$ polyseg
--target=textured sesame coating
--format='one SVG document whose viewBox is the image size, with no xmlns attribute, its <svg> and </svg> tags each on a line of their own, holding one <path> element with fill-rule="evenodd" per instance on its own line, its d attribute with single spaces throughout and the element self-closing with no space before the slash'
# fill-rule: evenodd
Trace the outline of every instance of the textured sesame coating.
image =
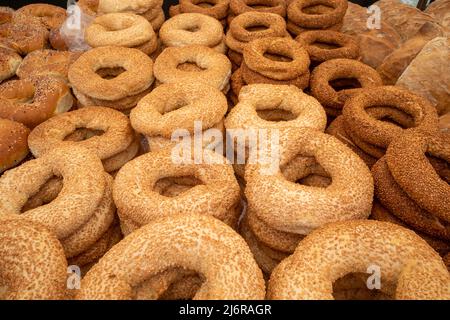
<svg viewBox="0 0 450 320">
<path fill-rule="evenodd" d="M 358 137 L 366 142 L 384 149 L 388 146 L 392 139 L 402 133 L 404 129 L 392 123 L 382 121 L 372 117 L 366 112 L 366 109 L 377 106 L 386 106 L 394 108 L 404 112 L 413 118 L 414 126 L 422 130 L 433 131 L 438 131 L 438 117 L 436 111 L 427 100 L 403 88 L 391 86 L 382 86 L 380 87 L 372 87 L 362 91 L 346 100 L 343 110 L 343 114 L 345 122 Z"/>
<path fill-rule="evenodd" d="M 0 229 L 0 282 L 1 286 L 6 286 L 6 291 L 1 290 L 0 299 L 23 300 L 31 300 L 64 299 L 65 297 L 67 263 L 64 254 L 63 249 L 61 245 L 54 235 L 41 225 L 27 221 L 1 218 Z"/>
<path fill-rule="evenodd" d="M 210 128 L 222 120 L 227 110 L 227 103 L 226 98 L 220 90 L 202 83 L 194 82 L 180 82 L 178 83 L 169 83 L 160 85 L 138 103 L 137 107 L 133 109 L 130 115 L 131 124 L 135 130 L 148 136 L 159 136 L 170 139 L 174 131 L 178 129 L 183 129 L 188 130 L 192 135 L 194 132 L 194 121 L 201 121 L 203 131 Z"/>
<path fill-rule="evenodd" d="M 205 2 L 201 0 L 179 0 L 180 8 L 180 12 L 185 13 L 198 13 L 207 15 L 212 17 L 218 20 L 225 18 L 227 16 L 229 4 L 229 0 L 208 0 L 208 3 L 213 5 L 211 6 L 201 6 L 201 4 Z"/>
<path fill-rule="evenodd" d="M 290 132 L 291 136 L 280 147 L 281 155 L 278 170 L 270 176 L 261 170 L 262 164 L 247 164 L 245 171 L 245 179 L 247 183 L 245 193 L 249 206 L 258 216 L 262 220 L 278 230 L 300 234 L 308 234 L 312 230 L 326 223 L 338 221 L 367 218 L 370 213 L 373 195 L 373 180 L 369 170 L 363 161 L 346 146 L 334 137 L 309 128 L 299 128 Z M 327 188 L 320 188 L 300 185 L 286 179 L 280 168 L 299 155 L 313 157 L 331 178 L 332 182 Z"/>
<path fill-rule="evenodd" d="M 267 77 L 278 80 L 288 80 L 296 78 L 305 73 L 308 69 L 310 61 L 307 51 L 297 42 L 286 37 L 264 37 L 266 38 L 257 39 L 252 41 L 245 46 L 243 53 L 244 60 L 246 64 L 250 69 Z M 275 55 L 284 56 L 293 60 L 291 61 L 277 61 L 264 57 L 265 52 Z"/>
<path fill-rule="evenodd" d="M 152 72 L 153 64 L 152 60 L 142 52 L 136 49 L 121 47 L 106 46 L 92 49 L 81 55 L 70 68 L 68 75 L 71 85 L 82 93 L 96 99 L 113 101 L 137 94 L 145 90 L 150 87 L 154 80 Z M 104 68 L 114 68 L 116 67 L 123 67 L 125 71 L 113 79 L 103 79 L 95 71 Z"/>
<path fill-rule="evenodd" d="M 99 204 L 104 194 L 106 183 L 103 169 L 100 159 L 92 152 L 81 147 L 71 146 L 55 149 L 38 159 L 29 161 L 16 168 L 5 172 L 0 178 L 0 213 L 5 214 L 14 214 L 19 219 L 31 220 L 42 224 L 49 228 L 60 239 L 70 236 L 89 220 Z M 22 206 L 51 178 L 56 175 L 64 178 L 64 186 L 56 199 L 50 203 L 28 211 L 25 213 L 21 213 Z"/>
<path fill-rule="evenodd" d="M 22 61 L 22 59 L 19 54 L 18 55 L 15 51 L 8 48 L 0 47 L 0 82 L 1 82 L 14 76 L 15 75 L 18 68 Z"/>
<path fill-rule="evenodd" d="M 238 16 L 244 13 L 249 12 L 271 13 L 279 15 L 282 17 L 286 17 L 286 1 L 282 0 L 230 0 L 230 9 L 232 13 L 236 16 Z"/>
<path fill-rule="evenodd" d="M 20 122 L 30 128 L 32 128 L 56 114 L 64 112 L 68 110 L 72 107 L 73 99 L 70 90 L 63 80 L 48 76 L 34 76 L 26 79 L 9 81 L 0 85 L 0 117 Z"/>
<path fill-rule="evenodd" d="M 86 107 L 70 112 L 58 115 L 42 123 L 33 130 L 29 137 L 28 142 L 31 150 L 34 156 L 38 157 L 55 148 L 64 145 L 78 145 L 86 148 L 97 154 L 98 157 L 103 160 L 118 154 L 128 148 L 134 139 L 134 134 L 128 117 L 118 111 L 103 107 Z M 104 133 L 99 136 L 94 136 L 82 141 L 65 141 L 66 137 L 72 134 L 81 128 L 85 128 L 91 130 L 97 130 Z"/>
<path fill-rule="evenodd" d="M 150 23 L 144 17 L 130 13 L 110 13 L 95 18 L 93 22 L 85 29 L 85 41 L 92 47 L 112 46 L 127 47 L 133 47 L 141 45 L 151 40 L 156 46 L 156 36 Z"/>
<path fill-rule="evenodd" d="M 240 190 L 231 165 L 227 163 L 224 157 L 209 150 L 204 150 L 204 161 L 200 164 L 176 164 L 173 160 L 172 149 L 170 147 L 143 155 L 126 164 L 118 173 L 114 182 L 113 195 L 121 220 L 130 220 L 137 225 L 144 225 L 157 218 L 164 216 L 169 216 L 179 213 L 199 213 L 216 217 L 221 220 L 225 221 L 231 225 L 236 221 L 236 216 L 240 213 L 233 209 L 240 200 Z M 175 197 L 167 197 L 154 190 L 155 185 L 159 180 L 168 177 L 193 177 L 201 181 L 200 185 L 196 185 L 187 191 Z"/>
<path fill-rule="evenodd" d="M 369 220 L 356 220 L 343 222 L 331 223 L 315 231 L 301 241 L 293 255 L 281 262 L 273 272 L 270 279 L 267 295 L 269 299 L 333 299 L 333 282 L 346 274 L 356 272 L 365 273 L 370 265 L 379 266 L 381 273 L 381 291 L 398 299 L 450 299 L 450 276 L 440 256 L 422 239 L 413 232 L 400 226 L 389 223 Z"/>
<path fill-rule="evenodd" d="M 433 213 L 426 210 L 419 206 L 405 191 L 396 181 L 392 175 L 390 168 L 386 162 L 386 157 L 381 157 L 372 168 L 372 172 L 375 184 L 375 193 L 380 203 L 388 209 L 397 217 L 409 225 L 430 235 L 443 239 L 450 240 L 450 225 L 448 221 L 441 219 Z M 410 183 L 418 183 L 410 176 Z M 435 192 L 431 188 L 429 192 Z M 423 184 L 421 187 L 425 187 Z"/>
<path fill-rule="evenodd" d="M 190 45 L 182 47 L 168 47 L 159 55 L 154 64 L 154 73 L 157 80 L 162 83 L 174 83 L 183 81 L 192 82 L 200 82 L 204 84 L 210 85 L 222 90 L 227 86 L 231 75 L 231 63 L 225 55 L 218 52 L 211 48 L 197 45 Z M 187 62 L 194 63 L 202 69 L 201 71 L 186 71 L 178 69 L 178 65 L 182 64 Z"/>
<path fill-rule="evenodd" d="M 288 20 L 287 23 L 287 29 L 289 33 L 293 35 L 293 37 L 297 36 L 302 33 L 305 32 L 309 31 L 316 30 L 316 28 L 308 28 L 302 27 L 294 23 L 290 20 Z M 340 31 L 343 26 L 343 22 L 340 22 L 336 24 L 329 27 L 321 28 L 319 28 L 319 30 L 323 30 Z"/>
<path fill-rule="evenodd" d="M 347 0 L 293 0 L 287 10 L 288 19 L 297 25 L 307 28 L 318 29 L 323 29 L 334 25 L 342 21 L 348 6 Z M 303 8 L 315 6 L 313 5 L 323 5 L 334 8 L 334 10 L 319 13 L 311 14 L 303 12 Z"/>
<path fill-rule="evenodd" d="M 15 12 L 21 13 L 25 15 L 32 16 L 38 19 L 47 29 L 60 28 L 66 19 L 66 10 L 58 6 L 42 3 L 33 3 L 35 4 L 30 4 L 22 7 Z"/>
<path fill-rule="evenodd" d="M 159 0 L 141 0 L 137 1 L 133 0 L 102 0 L 98 2 L 98 7 L 97 9 L 98 13 L 103 14 L 119 12 L 128 12 L 143 13 L 154 7 L 159 4 Z"/>
<path fill-rule="evenodd" d="M 207 15 L 196 13 L 183 13 L 169 19 L 162 25 L 159 32 L 159 36 L 166 47 L 177 47 L 189 45 L 201 45 L 213 48 L 222 42 L 224 37 L 224 34 L 222 26 L 219 21 Z"/>
<path fill-rule="evenodd" d="M 5 119 L 0 119 L 0 174 L 6 170 L 11 168 L 15 166 L 23 160 L 27 155 L 29 151 L 27 141 L 28 136 L 30 131 L 23 124 Z"/>
<path fill-rule="evenodd" d="M 232 63 L 238 67 L 240 66 L 243 60 L 243 56 L 242 53 L 240 53 L 231 49 L 229 49 L 227 55 L 228 53 L 228 57 Z"/>
<path fill-rule="evenodd" d="M 132 299 L 132 289 L 152 276 L 173 266 L 177 266 L 196 271 L 207 279 L 193 299 L 263 299 L 265 294 L 265 287 L 262 274 L 255 262 L 249 249 L 244 240 L 232 229 L 220 221 L 211 217 L 195 214 L 185 214 L 159 219 L 150 223 L 129 235 L 106 254 L 88 273 L 82 281 L 78 299 Z"/>
<path fill-rule="evenodd" d="M 402 135 L 394 140 L 388 148 L 386 156 L 386 161 L 394 179 L 413 200 L 419 205 L 431 213 L 447 222 L 450 222 L 450 187 L 449 183 L 441 178 L 427 159 L 426 154 L 434 156 L 450 163 L 450 133 L 423 133 L 418 130 L 408 130 Z"/>
<path fill-rule="evenodd" d="M 376 70 L 356 60 L 346 59 L 332 59 L 322 63 L 313 70 L 310 81 L 312 95 L 318 99 L 324 106 L 331 108 L 342 109 L 345 102 L 350 96 L 358 93 L 361 89 L 373 87 L 382 86 L 382 81 Z M 356 79 L 359 83 L 361 88 L 337 90 L 330 84 L 330 81 L 338 79 L 346 79 Z"/>
</svg>

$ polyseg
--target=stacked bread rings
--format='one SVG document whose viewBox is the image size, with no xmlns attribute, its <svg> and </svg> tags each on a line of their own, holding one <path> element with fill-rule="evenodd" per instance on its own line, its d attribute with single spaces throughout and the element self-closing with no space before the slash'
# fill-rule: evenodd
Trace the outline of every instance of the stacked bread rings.
<svg viewBox="0 0 450 320">
<path fill-rule="evenodd" d="M 309 67 L 310 61 L 307 51 L 297 42 L 288 38 L 267 37 L 251 41 L 245 46 L 243 54 L 243 61 L 241 68 L 242 81 L 247 84 L 259 83 L 274 84 L 281 84 L 294 85 L 301 89 L 305 89 L 309 84 Z M 238 91 L 234 93 L 238 96 Z"/>
<path fill-rule="evenodd" d="M 337 137 L 352 148 L 370 167 L 385 154 L 386 149 L 393 138 L 401 134 L 405 128 L 417 128 L 421 130 L 433 132 L 438 130 L 438 117 L 435 109 L 423 98 L 403 88 L 391 86 L 380 86 L 367 88 L 350 97 L 345 103 L 342 112 L 342 116 L 337 117 L 331 124 L 327 131 Z"/>
<path fill-rule="evenodd" d="M 246 188 L 245 193 L 248 203 L 248 228 L 263 245 L 271 249 L 271 259 L 279 262 L 281 258 L 275 259 L 274 252 L 281 256 L 292 253 L 302 236 L 323 225 L 332 222 L 367 218 L 371 212 L 373 193 L 373 180 L 369 170 L 362 160 L 347 147 L 334 137 L 310 128 L 299 128 L 285 133 L 289 138 L 280 143 L 280 162 L 273 174 L 268 174 L 263 170 L 266 164 L 252 163 L 247 164 L 245 171 Z M 315 181 L 306 182 L 301 180 L 312 175 Z M 269 275 L 272 270 L 263 265 Z M 272 267 L 277 264 L 273 262 Z"/>
<path fill-rule="evenodd" d="M 190 45 L 201 45 L 212 48 L 220 53 L 225 54 L 226 52 L 223 29 L 220 23 L 215 19 L 207 15 L 196 13 L 185 13 L 175 16 L 166 21 L 162 26 L 159 33 L 160 39 L 165 47 L 180 47 Z"/>
<path fill-rule="evenodd" d="M 0 118 L 8 119 L 22 123 L 31 129 L 54 115 L 68 111 L 72 106 L 73 102 L 73 98 L 67 85 L 63 80 L 48 76 L 31 76 L 25 79 L 8 81 L 0 85 Z"/>
<path fill-rule="evenodd" d="M 168 47 L 159 55 L 155 62 L 153 71 L 158 85 L 165 83 L 190 82 L 197 82 L 213 86 L 227 94 L 229 88 L 229 81 L 231 74 L 231 64 L 227 57 L 213 49 L 204 46 L 196 45 L 190 45 L 182 47 Z"/>
<path fill-rule="evenodd" d="M 49 300 L 62 299 L 66 298 L 66 290 L 67 264 L 62 246 L 55 236 L 44 227 L 38 224 L 27 221 L 21 221 L 9 218 L 1 218 L 0 229 L 0 264 L 2 268 L 0 275 L 0 281 L 2 288 L 0 298 L 10 300 Z"/>
<path fill-rule="evenodd" d="M 69 70 L 68 77 L 72 85 L 73 91 L 82 106 L 105 106 L 125 112 L 127 112 L 136 105 L 139 100 L 149 92 L 154 79 L 152 71 L 153 63 L 151 59 L 140 50 L 130 48 L 106 46 L 93 49 L 82 54 L 71 66 Z M 102 70 L 106 70 L 104 74 L 98 73 Z M 107 77 L 112 75 L 116 76 L 111 79 Z"/>
<path fill-rule="evenodd" d="M 245 45 L 251 41 L 266 37 L 283 37 L 287 35 L 285 20 L 280 16 L 275 14 L 251 11 L 242 14 L 235 18 L 231 23 L 226 36 L 226 43 L 229 48 L 228 55 L 233 64 L 235 70 L 241 65 L 243 58 L 242 56 Z"/>
<path fill-rule="evenodd" d="M 382 270 L 383 276 L 381 290 L 391 298 L 400 299 L 450 299 L 450 292 L 448 286 L 450 282 L 450 276 L 441 258 L 430 246 L 413 232 L 405 228 L 389 223 L 373 221 L 349 221 L 329 224 L 315 231 L 304 239 L 295 250 L 294 254 L 281 262 L 273 272 L 270 279 L 267 294 L 269 299 L 333 299 L 333 282 L 349 273 L 366 273 L 369 267 L 375 266 Z"/>
<path fill-rule="evenodd" d="M 108 46 L 114 46 L 132 48 L 137 49 L 150 56 L 158 49 L 158 44 L 157 37 L 150 23 L 143 17 L 135 14 L 127 13 L 109 13 L 95 18 L 91 25 L 88 26 L 85 32 L 85 38 L 87 43 L 94 48 Z"/>
<path fill-rule="evenodd" d="M 439 245 L 439 239 L 446 241 L 450 240 L 450 229 L 449 204 L 448 197 L 450 193 L 449 185 L 450 177 L 447 166 L 450 161 L 450 146 L 448 133 L 428 133 L 415 129 L 409 129 L 391 142 L 384 157 L 380 158 L 372 168 L 375 184 L 376 196 L 381 205 L 380 210 L 384 209 L 386 216 L 392 215 L 413 229 L 425 234 L 430 238 L 435 239 L 435 243 Z M 375 218 L 381 215 L 376 213 Z"/>
<path fill-rule="evenodd" d="M 287 28 L 291 34 L 298 35 L 302 33 L 313 29 L 326 30 L 326 29 L 339 31 L 342 26 L 342 22 L 348 6 L 347 0 L 293 0 L 289 5 L 287 11 L 288 20 L 287 23 Z"/>
<path fill-rule="evenodd" d="M 126 163 L 135 157 L 139 149 L 139 142 L 132 129 L 128 118 L 120 112 L 104 107 L 87 107 L 74 111 L 58 115 L 42 123 L 33 130 L 28 139 L 28 143 L 32 152 L 35 157 L 40 157 L 51 150 L 62 145 L 80 145 L 96 153 L 103 163 L 106 172 L 111 172 L 116 171 Z"/>
<path fill-rule="evenodd" d="M 228 13 L 229 5 L 230 0 L 180 0 L 178 5 L 171 6 L 169 12 L 171 17 L 184 13 L 197 13 L 209 16 L 218 20 L 219 20 L 222 26 L 225 27 L 227 22 L 226 18 Z"/>
<path fill-rule="evenodd" d="M 228 226 L 214 218 L 196 214 L 187 214 L 168 217 L 150 223 L 128 236 L 105 255 L 101 261 L 91 269 L 82 281 L 78 299 L 129 299 L 140 295 L 139 288 L 149 289 L 147 284 L 152 278 L 174 266 L 193 271 L 203 276 L 206 280 L 193 298 L 198 299 L 263 299 L 265 294 L 264 281 L 261 272 L 254 261 L 251 253 L 244 241 Z M 147 258 L 141 261 L 135 259 L 137 254 L 143 255 Z"/>
<path fill-rule="evenodd" d="M 112 197 L 112 177 L 105 173 L 101 162 L 95 154 L 89 150 L 78 146 L 62 146 L 47 153 L 38 159 L 29 161 L 16 168 L 5 172 L 0 179 L 0 211 L 3 216 L 13 215 L 17 219 L 37 222 L 47 227 L 61 241 L 66 257 L 71 258 L 78 256 L 94 247 L 111 226 L 115 218 L 115 208 Z"/>
<path fill-rule="evenodd" d="M 194 164 L 194 154 L 179 163 L 173 161 L 179 155 L 173 154 L 172 148 L 166 148 L 158 151 L 148 153 L 133 160 L 127 164 L 118 172 L 114 184 L 114 200 L 117 206 L 123 232 L 125 235 L 154 220 L 164 216 L 171 216 L 178 213 L 199 213 L 213 216 L 236 228 L 240 213 L 240 190 L 231 165 L 227 163 L 223 156 L 207 149 L 203 150 L 203 164 Z"/>
<path fill-rule="evenodd" d="M 348 59 L 331 59 L 322 63 L 315 68 L 311 74 L 310 83 L 311 94 L 322 103 L 328 116 L 335 117 L 341 114 L 343 106 L 348 98 L 366 88 L 381 86 L 383 84 L 380 76 L 376 70 L 365 64 L 356 60 Z M 340 83 L 344 88 L 342 89 L 339 88 Z M 337 84 L 332 82 L 337 80 Z"/>
<path fill-rule="evenodd" d="M 136 108 L 131 112 L 130 116 L 131 124 L 136 131 L 145 135 L 149 143 L 150 151 L 155 151 L 168 146 L 173 146 L 181 136 L 188 135 L 190 140 L 195 140 L 194 134 L 202 133 L 201 145 L 213 149 L 217 146 L 222 144 L 224 140 L 217 141 L 213 132 L 209 133 L 210 131 L 219 130 L 222 135 L 224 131 L 224 117 L 227 110 L 227 102 L 225 96 L 216 88 L 200 83 L 179 82 L 164 84 L 156 88 L 148 95 L 141 100 Z M 200 123 L 201 128 L 196 128 L 195 121 Z"/>
</svg>

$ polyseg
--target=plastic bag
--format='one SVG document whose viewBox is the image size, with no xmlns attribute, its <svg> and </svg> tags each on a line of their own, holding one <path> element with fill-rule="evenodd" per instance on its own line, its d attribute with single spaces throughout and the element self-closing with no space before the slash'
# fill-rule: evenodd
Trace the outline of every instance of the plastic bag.
<svg viewBox="0 0 450 320">
<path fill-rule="evenodd" d="M 94 17 L 84 13 L 74 0 L 68 0 L 68 6 L 67 11 L 68 17 L 62 25 L 60 29 L 60 33 L 62 38 L 65 42 L 70 52 L 71 51 L 86 51 L 92 48 L 85 42 L 84 34 L 87 27 L 91 24 L 94 19 Z"/>
</svg>

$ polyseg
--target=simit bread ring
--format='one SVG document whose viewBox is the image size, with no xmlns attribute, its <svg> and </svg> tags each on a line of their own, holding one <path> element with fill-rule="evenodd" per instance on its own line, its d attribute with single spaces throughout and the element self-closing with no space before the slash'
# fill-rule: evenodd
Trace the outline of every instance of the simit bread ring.
<svg viewBox="0 0 450 320">
<path fill-rule="evenodd" d="M 73 99 L 69 88 L 62 80 L 48 76 L 36 76 L 25 79 L 9 81 L 0 85 L 0 117 L 20 122 L 30 128 L 32 128 L 56 114 L 62 113 L 68 111 L 72 107 Z"/>
<path fill-rule="evenodd" d="M 246 12 L 256 11 L 263 13 L 271 13 L 279 15 L 282 17 L 286 17 L 286 2 L 282 0 L 230 0 L 230 8 L 232 12 L 236 17 Z"/>
<path fill-rule="evenodd" d="M 6 48 L 0 47 L 0 83 L 3 81 L 12 77 L 16 74 L 16 71 L 21 64 L 22 60 L 22 58 L 13 50 Z"/>
<path fill-rule="evenodd" d="M 144 13 L 159 4 L 160 0 L 141 0 L 137 1 L 133 0 L 102 0 L 98 2 L 97 12 L 100 14 L 104 14 L 122 12 L 132 12 L 140 14 Z"/>
<path fill-rule="evenodd" d="M 269 283 L 267 295 L 269 299 L 333 299 L 333 292 L 332 285 L 334 281 L 349 273 L 365 273 L 372 264 L 379 267 L 382 273 L 382 285 L 381 290 L 389 296 L 398 299 L 450 299 L 450 276 L 440 256 L 422 239 L 413 232 L 402 227 L 389 223 L 367 220 L 331 223 L 315 231 L 301 241 L 294 254 L 281 262 L 272 273 Z"/>
<path fill-rule="evenodd" d="M 258 39 L 251 42 L 244 48 L 243 54 L 246 65 L 252 70 L 272 79 L 281 80 L 288 80 L 293 79 L 306 72 L 308 69 L 310 61 L 306 50 L 297 42 L 291 39 L 283 38 L 268 37 L 266 38 Z M 276 55 L 285 56 L 291 59 L 291 61 L 275 61 L 265 57 L 264 53 L 268 53 Z"/>
<path fill-rule="evenodd" d="M 65 258 L 63 249 L 61 245 L 54 235 L 41 225 L 35 223 L 2 218 L 0 225 L 0 266 L 2 270 L 0 278 L 2 289 L 1 299 L 22 300 L 46 300 L 65 299 L 67 272 L 67 262 Z"/>
<path fill-rule="evenodd" d="M 347 147 L 334 137 L 309 128 L 299 128 L 290 132 L 291 135 L 285 144 L 281 144 L 281 158 L 277 172 L 271 176 L 260 170 L 264 165 L 250 163 L 246 165 L 245 174 L 246 185 L 245 194 L 250 208 L 255 211 L 259 218 L 267 224 L 278 230 L 300 234 L 306 234 L 325 223 L 362 218 L 367 218 L 370 213 L 373 195 L 373 180 L 369 170 L 363 161 Z M 298 155 L 313 157 L 331 178 L 332 182 L 328 187 L 323 189 L 296 184 L 286 179 L 279 169 L 294 159 Z"/>
<path fill-rule="evenodd" d="M 77 299 L 128 299 L 133 298 L 135 289 L 153 276 L 172 267 L 177 266 L 200 273 L 206 280 L 193 299 L 263 299 L 265 292 L 264 280 L 261 272 L 257 266 L 247 245 L 235 231 L 216 219 L 196 214 L 189 214 L 163 218 L 152 222 L 131 234 L 110 250 L 87 274 L 82 280 L 81 289 L 77 295 Z M 143 259 L 136 259 L 138 253 L 147 258 Z"/>
<path fill-rule="evenodd" d="M 312 28 L 323 29 L 337 24 L 342 21 L 348 6 L 348 2 L 345 0 L 294 0 L 288 7 L 287 12 L 289 19 L 297 25 L 308 28 Z M 334 8 L 334 10 L 321 13 L 307 13 L 303 12 L 304 8 L 313 6 L 316 5 L 322 5 Z"/>
<path fill-rule="evenodd" d="M 68 74 L 69 80 L 74 88 L 93 98 L 112 101 L 135 95 L 145 90 L 150 87 L 154 80 L 152 72 L 153 62 L 147 55 L 136 49 L 120 47 L 112 47 L 108 46 L 93 49 L 82 54 L 71 66 Z M 117 68 L 118 66 L 126 70 L 113 79 L 103 79 L 95 71 L 104 68 Z"/>
<path fill-rule="evenodd" d="M 365 64 L 355 60 L 347 59 L 333 59 L 324 62 L 317 66 L 312 72 L 310 82 L 311 90 L 311 94 L 320 101 L 322 105 L 326 106 L 327 108 L 342 109 L 345 102 L 350 96 L 356 94 L 363 88 L 368 88 L 380 86 L 383 84 L 381 78 L 376 70 Z M 337 91 L 330 82 L 338 79 L 356 79 L 358 82 L 361 88 L 358 88 L 345 89 Z"/>
<path fill-rule="evenodd" d="M 215 19 L 206 15 L 195 13 L 183 13 L 169 19 L 163 24 L 159 32 L 159 36 L 166 47 L 179 47 L 189 45 L 203 45 L 211 48 L 215 47 L 222 42 L 224 37 L 222 25 Z"/>
<path fill-rule="evenodd" d="M 115 179 L 113 195 L 121 221 L 131 221 L 132 225 L 142 226 L 159 217 L 171 215 L 178 213 L 200 213 L 214 216 L 234 227 L 240 215 L 240 211 L 236 209 L 240 201 L 240 190 L 232 168 L 226 161 L 224 157 L 209 150 L 204 150 L 204 158 L 202 164 L 188 163 L 176 164 L 173 157 L 172 148 L 165 148 L 139 157 L 128 163 L 119 171 Z M 164 196 L 154 189 L 158 181 L 170 177 L 181 178 L 185 177 L 194 178 L 196 182 L 193 187 L 175 197 Z"/>
<path fill-rule="evenodd" d="M 29 151 L 28 149 L 27 138 L 30 131 L 27 127 L 26 128 L 23 124 L 5 119 L 0 119 L 0 174 L 6 170 L 15 166 L 23 160 L 27 156 Z"/>
<path fill-rule="evenodd" d="M 421 130 L 438 131 L 438 119 L 436 111 L 426 100 L 415 94 L 399 87 L 387 86 L 381 87 L 373 87 L 362 91 L 346 100 L 343 110 L 343 114 L 345 122 L 353 134 L 351 138 L 357 137 L 367 143 L 383 149 L 387 147 L 393 138 L 399 135 L 404 129 L 398 126 L 388 122 L 378 120 L 370 116 L 365 110 L 375 106 L 390 106 L 406 113 L 413 118 L 414 126 Z M 362 149 L 363 147 L 355 141 Z"/>
<path fill-rule="evenodd" d="M 229 4 L 229 0 L 180 0 L 180 11 L 183 13 L 198 13 L 207 15 L 219 20 L 223 19 L 227 16 Z M 206 4 L 204 3 L 211 4 L 211 6 L 200 6 L 200 4 Z"/>
<path fill-rule="evenodd" d="M 84 147 L 97 154 L 100 159 L 103 160 L 113 157 L 127 149 L 134 142 L 134 134 L 129 121 L 127 117 L 120 112 L 103 107 L 87 107 L 74 111 L 58 115 L 42 123 L 33 130 L 29 137 L 28 141 L 31 151 L 35 157 L 39 157 L 48 152 L 62 145 L 71 145 L 76 144 Z M 93 131 L 100 131 L 101 135 L 93 135 L 81 141 L 67 141 L 66 137 L 83 128 Z"/>
<path fill-rule="evenodd" d="M 24 6 L 17 10 L 16 12 L 35 17 L 41 21 L 45 25 L 48 30 L 58 28 L 63 24 L 66 19 L 66 10 L 58 6 L 42 3 L 34 3 L 36 4 L 31 4 Z"/>
<path fill-rule="evenodd" d="M 38 159 L 29 161 L 16 168 L 5 172 L 0 179 L 0 213 L 5 214 L 13 214 L 19 219 L 31 220 L 42 224 L 49 228 L 59 239 L 63 239 L 71 235 L 87 222 L 97 208 L 104 195 L 106 183 L 102 164 L 95 154 L 84 148 L 75 146 L 57 148 Z M 22 208 L 31 197 L 53 176 L 58 176 L 64 178 L 64 186 L 55 200 L 50 203 L 22 213 Z"/>
<path fill-rule="evenodd" d="M 157 58 L 154 65 L 154 73 L 157 80 L 162 83 L 172 83 L 184 81 L 191 82 L 201 82 L 215 87 L 222 91 L 227 86 L 231 75 L 231 64 L 227 57 L 211 48 L 195 45 L 181 47 L 170 47 L 165 49 Z M 177 68 L 179 65 L 187 62 L 195 64 L 204 70 L 198 71 L 184 71 Z"/>
<path fill-rule="evenodd" d="M 85 35 L 86 42 L 92 47 L 114 46 L 125 47 L 135 47 L 151 41 L 153 49 L 156 49 L 157 41 L 156 36 L 150 23 L 143 17 L 135 14 L 127 13 L 109 13 L 95 18 L 91 25 L 86 28 Z"/>
<path fill-rule="evenodd" d="M 354 37 L 340 32 L 329 30 L 314 30 L 301 33 L 294 39 L 305 46 L 311 60 L 311 61 L 319 63 L 325 61 L 338 58 L 355 59 L 359 58 L 359 47 L 357 42 Z"/>
<path fill-rule="evenodd" d="M 446 133 L 437 134 L 432 134 L 422 133 L 417 130 L 409 130 L 392 142 L 388 149 L 386 156 L 386 161 L 395 180 L 401 187 L 417 204 L 431 213 L 444 220 L 450 223 L 450 187 L 448 183 L 440 177 L 425 156 L 430 155 L 444 160 L 447 164 L 450 163 L 450 134 Z"/>
</svg>

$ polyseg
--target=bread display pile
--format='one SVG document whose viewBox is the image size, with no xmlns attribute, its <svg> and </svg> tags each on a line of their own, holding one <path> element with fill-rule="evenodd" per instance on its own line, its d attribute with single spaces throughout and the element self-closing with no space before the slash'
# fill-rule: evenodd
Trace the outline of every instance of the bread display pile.
<svg viewBox="0 0 450 320">
<path fill-rule="evenodd" d="M 0 299 L 136 299 L 140 300 L 387 299 L 450 300 L 450 0 L 435 0 L 424 12 L 396 0 L 378 0 L 370 10 L 344 0 L 183 0 L 170 8 L 170 17 L 165 18 L 162 0 L 80 0 L 69 11 L 44 3 L 29 5 L 16 10 L 0 6 Z M 373 286 L 374 277 L 381 285 Z"/>
</svg>

